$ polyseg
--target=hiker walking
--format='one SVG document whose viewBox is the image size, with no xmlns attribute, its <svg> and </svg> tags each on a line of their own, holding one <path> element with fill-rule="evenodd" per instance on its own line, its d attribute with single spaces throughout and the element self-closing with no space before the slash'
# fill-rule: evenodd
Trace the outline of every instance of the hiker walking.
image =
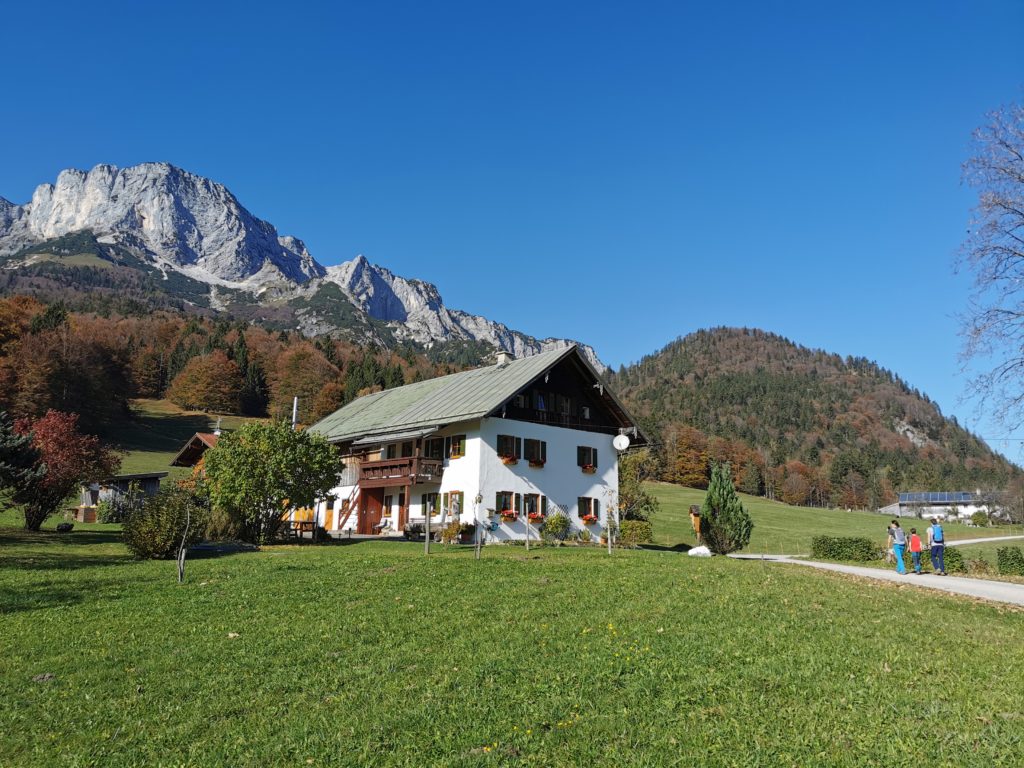
<svg viewBox="0 0 1024 768">
<path fill-rule="evenodd" d="M 890 530 L 890 538 L 889 543 L 893 550 L 893 554 L 896 561 L 896 571 L 900 574 L 905 574 L 906 570 L 904 562 L 904 553 L 907 541 L 905 533 L 897 520 L 892 520 L 892 527 Z"/>
<path fill-rule="evenodd" d="M 944 563 L 944 532 L 936 517 L 931 519 L 932 524 L 928 529 L 928 541 L 933 568 L 938 575 L 946 575 Z"/>
<path fill-rule="evenodd" d="M 891 564 L 894 562 L 894 554 L 892 546 L 893 540 L 893 526 L 891 522 L 887 527 L 887 534 L 885 554 L 885 564 Z"/>
<path fill-rule="evenodd" d="M 921 561 L 922 543 L 915 527 L 912 527 L 910 531 L 909 548 L 913 561 L 914 571 L 915 575 L 920 575 L 922 571 Z"/>
</svg>

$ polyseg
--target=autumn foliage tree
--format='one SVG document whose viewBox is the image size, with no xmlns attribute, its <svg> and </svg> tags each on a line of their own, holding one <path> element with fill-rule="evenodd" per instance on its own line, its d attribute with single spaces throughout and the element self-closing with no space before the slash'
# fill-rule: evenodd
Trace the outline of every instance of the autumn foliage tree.
<svg viewBox="0 0 1024 768">
<path fill-rule="evenodd" d="M 238 366 L 224 351 L 217 349 L 207 354 L 192 358 L 174 379 L 167 391 L 167 397 L 176 404 L 184 408 L 209 411 L 217 413 L 234 413 L 238 411 L 240 404 L 239 396 L 244 382 Z"/>
<path fill-rule="evenodd" d="M 22 435 L 31 435 L 32 447 L 39 452 L 39 466 L 46 469 L 35 480 L 17 491 L 11 500 L 22 509 L 25 519 L 25 528 L 37 532 L 45 520 L 59 509 L 62 503 L 83 483 L 101 479 L 116 472 L 120 464 L 120 457 L 101 443 L 98 437 L 78 432 L 78 415 L 51 410 L 37 420 L 21 419 L 15 423 L 15 431 Z"/>
</svg>

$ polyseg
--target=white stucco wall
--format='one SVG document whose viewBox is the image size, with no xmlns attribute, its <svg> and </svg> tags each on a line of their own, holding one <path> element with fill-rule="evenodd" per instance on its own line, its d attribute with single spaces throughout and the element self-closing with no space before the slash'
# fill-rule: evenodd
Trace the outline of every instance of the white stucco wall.
<svg viewBox="0 0 1024 768">
<path fill-rule="evenodd" d="M 487 532 L 490 538 L 496 540 L 525 539 L 527 523 L 522 517 L 508 524 L 488 511 L 494 507 L 496 492 L 509 491 L 522 494 L 537 493 L 547 497 L 549 515 L 553 510 L 553 504 L 560 506 L 569 516 L 575 529 L 584 527 L 577 508 L 577 497 L 588 497 L 600 500 L 600 522 L 589 527 L 596 536 L 605 523 L 612 504 L 617 503 L 617 454 L 612 445 L 613 436 L 539 424 L 496 418 L 484 418 L 480 425 L 480 445 L 479 486 L 483 499 L 479 516 L 497 524 L 497 529 Z M 546 465 L 542 468 L 534 468 L 523 458 L 515 465 L 504 465 L 497 455 L 497 438 L 499 434 L 546 441 Z M 584 474 L 577 464 L 577 446 L 587 446 L 598 449 L 598 470 L 592 475 Z M 536 525 L 531 536 L 536 537 Z"/>
<path fill-rule="evenodd" d="M 576 499 L 589 496 L 600 501 L 600 521 L 588 527 L 596 537 L 606 524 L 609 511 L 618 498 L 617 453 L 612 445 L 612 436 L 608 435 L 500 418 L 485 418 L 478 422 L 467 422 L 445 428 L 432 437 L 466 434 L 466 455 L 457 459 L 446 459 L 441 485 L 415 485 L 410 490 L 409 521 L 423 521 L 421 494 L 433 492 L 441 494 L 462 491 L 465 501 L 459 518 L 466 523 L 477 519 L 488 525 L 486 540 L 495 541 L 526 538 L 528 524 L 524 515 L 512 522 L 502 522 L 494 509 L 496 492 L 505 491 L 522 494 L 539 494 L 547 497 L 549 515 L 557 504 L 567 513 L 575 529 L 587 527 L 580 519 Z M 505 465 L 497 456 L 497 436 L 503 434 L 525 439 L 538 439 L 546 442 L 546 462 L 543 468 L 533 467 L 522 457 L 516 465 Z M 584 474 L 577 463 L 577 446 L 587 446 L 598 450 L 598 465 L 595 474 Z M 396 529 L 398 521 L 398 496 L 404 489 L 398 486 L 385 488 L 384 493 L 392 496 L 392 509 L 384 511 L 384 516 L 392 519 L 392 529 Z M 331 493 L 336 497 L 335 512 L 352 493 L 353 486 L 340 486 Z M 353 512 L 343 528 L 355 530 L 358 516 Z M 432 524 L 450 520 L 450 514 L 446 512 L 431 519 Z M 475 507 L 474 499 L 479 492 L 483 498 L 478 511 Z M 538 538 L 537 527 L 533 525 L 530 536 Z"/>
</svg>

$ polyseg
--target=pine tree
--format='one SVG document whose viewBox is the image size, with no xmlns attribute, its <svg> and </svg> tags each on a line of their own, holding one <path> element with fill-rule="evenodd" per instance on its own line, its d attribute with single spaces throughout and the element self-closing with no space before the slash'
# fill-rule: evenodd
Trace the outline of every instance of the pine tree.
<svg viewBox="0 0 1024 768">
<path fill-rule="evenodd" d="M 47 468 L 39 463 L 40 453 L 32 444 L 32 434 L 22 435 L 17 433 L 12 422 L 5 411 L 0 411 L 0 492 L 11 491 L 15 495 L 42 477 Z"/>
<path fill-rule="evenodd" d="M 730 468 L 727 463 L 714 463 L 712 469 L 711 479 L 701 512 L 701 540 L 715 554 L 726 554 L 743 549 L 749 542 L 753 524 L 749 515 L 742 505 L 734 487 Z"/>
</svg>

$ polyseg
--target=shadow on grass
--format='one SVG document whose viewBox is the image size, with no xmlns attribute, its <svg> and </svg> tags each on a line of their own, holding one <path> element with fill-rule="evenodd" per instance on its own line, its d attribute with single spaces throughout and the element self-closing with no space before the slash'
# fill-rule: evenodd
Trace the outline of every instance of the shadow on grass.
<svg viewBox="0 0 1024 768">
<path fill-rule="evenodd" d="M 194 433 L 210 431 L 210 419 L 204 414 L 164 414 L 148 412 L 133 411 L 130 419 L 118 428 L 116 434 L 108 435 L 123 449 L 129 451 L 171 452 L 179 450 L 182 446 Z"/>
<path fill-rule="evenodd" d="M 82 591 L 66 587 L 61 587 L 42 589 L 27 589 L 23 591 L 5 587 L 0 589 L 0 616 L 22 611 L 26 611 L 74 605 L 82 602 L 84 598 Z"/>
<path fill-rule="evenodd" d="M 103 544 L 115 544 L 121 542 L 121 532 L 117 529 L 91 529 L 78 530 L 67 533 L 58 533 L 52 530 L 31 531 L 17 528 L 0 528 L 0 545 L 31 545 L 35 544 L 59 546 L 91 546 Z"/>
<path fill-rule="evenodd" d="M 670 546 L 654 544 L 643 544 L 639 545 L 640 548 L 645 550 L 669 552 L 676 552 L 685 553 L 694 547 L 693 546 L 685 543 L 677 543 L 677 544 Z"/>
</svg>

